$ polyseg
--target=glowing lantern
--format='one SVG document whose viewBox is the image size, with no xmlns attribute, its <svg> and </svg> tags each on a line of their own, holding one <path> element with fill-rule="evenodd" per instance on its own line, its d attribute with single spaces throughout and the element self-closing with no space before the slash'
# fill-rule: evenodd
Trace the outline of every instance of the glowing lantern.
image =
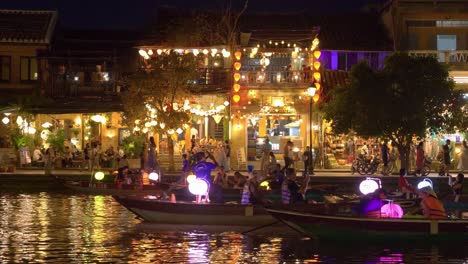
<svg viewBox="0 0 468 264">
<path fill-rule="evenodd" d="M 216 123 L 216 124 L 220 124 L 219 123 L 223 117 L 222 115 L 217 114 L 212 116 L 214 120 Z"/>
<path fill-rule="evenodd" d="M 319 72 L 315 72 L 314 71 L 313 76 L 316 81 L 320 81 L 321 78 L 321 74 Z"/>
<path fill-rule="evenodd" d="M 44 128 L 48 128 L 52 126 L 53 125 L 49 122 L 46 122 L 42 124 L 43 129 Z"/>
<path fill-rule="evenodd" d="M 260 183 L 260 186 L 265 188 L 266 190 L 270 190 L 271 189 L 269 185 L 269 182 L 268 181 L 264 181 Z"/>
<path fill-rule="evenodd" d="M 153 55 L 153 51 L 151 50 L 152 49 L 148 50 L 147 54 L 148 52 L 148 55 L 152 56 L 150 55 Z"/>
<path fill-rule="evenodd" d="M 320 90 L 321 86 L 321 84 L 317 82 L 315 83 L 314 83 L 316 90 L 316 91 Z"/>
<path fill-rule="evenodd" d="M 235 73 L 234 75 L 234 79 L 237 83 L 240 79 L 241 75 L 239 73 Z"/>
<path fill-rule="evenodd" d="M 143 133 L 147 133 L 149 131 L 147 127 L 146 127 L 141 130 Z"/>
<path fill-rule="evenodd" d="M 103 177 L 105 176 L 104 172 L 100 171 L 99 171 L 95 173 L 94 178 L 99 181 L 105 178 Z"/>
<path fill-rule="evenodd" d="M 359 186 L 359 189 L 362 194 L 366 195 L 370 193 L 372 193 L 376 190 L 380 188 L 380 184 L 374 179 L 370 178 L 367 178 L 367 179 L 361 182 Z"/>
<path fill-rule="evenodd" d="M 197 49 L 193 49 L 192 53 L 193 53 L 194 56 L 197 56 L 199 54 L 199 50 Z"/>
<path fill-rule="evenodd" d="M 206 55 L 210 52 L 206 49 L 205 49 L 202 51 L 204 55 Z"/>
<path fill-rule="evenodd" d="M 234 54 L 236 59 L 239 60 L 241 59 L 242 53 L 241 51 L 236 51 Z"/>
<path fill-rule="evenodd" d="M 228 101 L 224 101 L 223 105 L 224 104 L 226 106 L 230 105 L 229 104 L 229 102 Z"/>
<path fill-rule="evenodd" d="M 18 126 L 21 126 L 22 125 L 24 120 L 23 119 L 21 116 L 18 116 L 16 122 Z"/>
<path fill-rule="evenodd" d="M 191 174 L 187 176 L 187 179 L 186 179 L 189 184 L 195 180 L 196 178 L 197 177 L 193 174 Z"/>
<path fill-rule="evenodd" d="M 388 204 L 386 204 L 381 207 L 381 215 L 382 215 L 389 218 L 402 218 L 403 214 L 404 214 L 403 210 L 400 205 L 392 203 L 394 202 L 392 201 Z"/>
<path fill-rule="evenodd" d="M 146 122 L 144 125 L 146 126 L 144 127 L 148 127 L 147 128 L 151 126 L 151 123 L 150 122 Z"/>
<path fill-rule="evenodd" d="M 417 188 L 420 189 L 421 189 L 425 187 L 430 187 L 432 190 L 433 186 L 432 181 L 430 179 L 426 178 L 425 179 L 418 183 Z"/>
<path fill-rule="evenodd" d="M 237 83 L 233 85 L 233 88 L 235 92 L 238 92 L 240 89 L 241 88 L 239 84 L 237 84 Z"/>
<path fill-rule="evenodd" d="M 233 100 L 236 104 L 237 103 L 240 101 L 240 96 L 237 94 L 233 96 Z"/>
<path fill-rule="evenodd" d="M 318 101 L 320 97 L 319 94 L 315 94 L 313 97 L 313 101 L 316 102 Z"/>
<path fill-rule="evenodd" d="M 180 134 L 184 131 L 180 128 L 177 128 L 176 131 L 179 135 Z"/>
<path fill-rule="evenodd" d="M 165 127 L 165 123 L 160 123 L 161 130 L 162 129 L 166 128 Z"/>
<path fill-rule="evenodd" d="M 189 183 L 189 192 L 195 195 L 203 195 L 207 193 L 208 189 L 208 184 L 205 180 L 201 179 L 196 179 Z"/>
<path fill-rule="evenodd" d="M 2 120 L 2 121 L 4 124 L 8 124 L 10 120 L 9 119 L 8 117 L 4 117 Z"/>
<path fill-rule="evenodd" d="M 162 50 L 161 49 L 157 49 L 157 54 L 160 55 L 162 54 Z"/>
<path fill-rule="evenodd" d="M 314 51 L 313 55 L 316 59 L 320 58 L 321 54 L 321 52 L 317 50 L 318 51 Z"/>
<path fill-rule="evenodd" d="M 171 135 L 175 133 L 174 129 L 170 129 L 166 132 L 170 135 Z"/>
<path fill-rule="evenodd" d="M 146 51 L 141 49 L 139 51 L 140 56 L 144 57 L 148 57 L 148 55 Z"/>
<path fill-rule="evenodd" d="M 241 63 L 239 62 L 235 62 L 234 65 L 234 67 L 237 71 L 240 70 L 241 66 Z"/>
<path fill-rule="evenodd" d="M 318 61 L 316 61 L 313 63 L 313 68 L 314 66 L 315 70 L 319 70 L 319 69 L 321 65 L 322 64 Z"/>
<path fill-rule="evenodd" d="M 156 172 L 151 172 L 148 176 L 149 180 L 156 181 L 160 180 L 159 179 L 159 174 Z"/>
<path fill-rule="evenodd" d="M 313 45 L 316 46 L 319 44 L 319 39 L 317 38 L 315 38 L 312 42 Z"/>
<path fill-rule="evenodd" d="M 457 154 L 461 153 L 461 149 L 459 148 L 455 148 L 455 153 Z"/>
</svg>

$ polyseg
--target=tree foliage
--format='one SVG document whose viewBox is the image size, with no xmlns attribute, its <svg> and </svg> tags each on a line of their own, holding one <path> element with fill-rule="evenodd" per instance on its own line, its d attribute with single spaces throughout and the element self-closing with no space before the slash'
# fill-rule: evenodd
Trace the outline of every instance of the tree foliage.
<svg viewBox="0 0 468 264">
<path fill-rule="evenodd" d="M 351 71 L 349 81 L 346 85 L 330 91 L 330 102 L 323 108 L 326 120 L 332 120 L 332 127 L 338 134 L 353 131 L 362 136 L 367 137 L 375 136 L 390 139 L 397 145 L 402 159 L 402 164 L 408 164 L 407 159 L 413 136 L 424 137 L 426 133 L 431 132 L 437 133 L 450 131 L 463 125 L 462 100 L 461 95 L 454 90 L 454 82 L 450 79 L 446 65 L 439 63 L 435 57 L 414 57 L 404 53 L 396 53 L 386 58 L 383 70 L 374 70 L 364 61 L 357 64 Z"/>
</svg>

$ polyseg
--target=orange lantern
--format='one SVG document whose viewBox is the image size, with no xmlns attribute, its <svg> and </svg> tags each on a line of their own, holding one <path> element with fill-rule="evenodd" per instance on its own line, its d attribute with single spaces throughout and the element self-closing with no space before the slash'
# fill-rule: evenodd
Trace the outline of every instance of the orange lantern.
<svg viewBox="0 0 468 264">
<path fill-rule="evenodd" d="M 241 88 L 239 84 L 237 84 L 237 83 L 233 85 L 233 88 L 235 92 L 238 92 L 240 89 Z"/>
<path fill-rule="evenodd" d="M 237 83 L 240 79 L 241 75 L 239 73 L 235 73 L 234 75 L 234 79 Z"/>
<path fill-rule="evenodd" d="M 237 94 L 233 96 L 233 100 L 236 104 L 237 103 L 240 101 L 240 96 Z"/>
<path fill-rule="evenodd" d="M 313 55 L 316 59 L 320 58 L 321 54 L 321 52 L 317 50 L 318 51 L 314 51 Z"/>
<path fill-rule="evenodd" d="M 241 59 L 242 52 L 240 51 L 236 51 L 234 54 L 236 59 L 239 60 Z"/>
<path fill-rule="evenodd" d="M 321 65 L 322 64 L 318 61 L 315 61 L 313 64 L 313 66 L 315 70 L 319 70 L 319 69 Z"/>
<path fill-rule="evenodd" d="M 315 94 L 313 97 L 313 101 L 316 102 L 318 101 L 320 97 L 319 94 Z"/>
<path fill-rule="evenodd" d="M 316 90 L 317 91 L 319 91 L 321 87 L 321 84 L 319 82 L 315 82 L 317 83 L 314 83 Z"/>
<path fill-rule="evenodd" d="M 314 79 L 318 82 L 319 80 L 320 82 L 321 76 L 320 72 L 314 72 L 313 75 Z"/>
<path fill-rule="evenodd" d="M 237 71 L 240 70 L 241 66 L 241 63 L 239 62 L 235 62 L 234 65 L 234 67 Z"/>
</svg>

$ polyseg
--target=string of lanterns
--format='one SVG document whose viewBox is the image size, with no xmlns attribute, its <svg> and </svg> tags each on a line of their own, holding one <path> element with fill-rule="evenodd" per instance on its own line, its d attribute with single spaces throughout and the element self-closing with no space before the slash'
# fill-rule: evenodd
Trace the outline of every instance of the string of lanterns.
<svg viewBox="0 0 468 264">
<path fill-rule="evenodd" d="M 236 103 L 238 103 L 239 102 L 241 98 L 239 94 L 241 87 L 239 83 L 240 77 L 241 79 L 241 75 L 239 72 L 242 66 L 240 60 L 241 60 L 242 52 L 238 50 L 234 53 L 236 61 L 235 61 L 233 65 L 235 71 L 233 76 L 234 80 L 233 89 L 233 93 L 232 100 Z"/>
</svg>

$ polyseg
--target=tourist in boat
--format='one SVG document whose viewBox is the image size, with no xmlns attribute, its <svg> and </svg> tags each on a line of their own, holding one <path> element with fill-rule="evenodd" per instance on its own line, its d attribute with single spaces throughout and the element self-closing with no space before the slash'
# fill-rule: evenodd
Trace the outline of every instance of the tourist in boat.
<svg viewBox="0 0 468 264">
<path fill-rule="evenodd" d="M 238 171 L 237 170 L 234 174 L 234 175 L 232 178 L 228 178 L 228 186 L 235 189 L 242 189 L 244 186 L 246 182 L 246 177 L 243 175 Z"/>
<path fill-rule="evenodd" d="M 127 181 L 128 173 L 128 166 L 123 166 L 118 169 L 118 173 L 116 178 L 115 179 L 115 183 L 117 184 L 117 188 L 120 189 L 122 189 L 122 184 Z"/>
<path fill-rule="evenodd" d="M 295 181 L 296 176 L 296 172 L 295 170 L 291 168 L 287 168 L 285 172 L 286 176 L 286 177 L 281 186 L 282 202 L 284 204 L 293 204 L 299 201 L 302 201 L 302 196 L 300 192 L 299 193 L 300 188 L 299 187 Z"/>
<path fill-rule="evenodd" d="M 192 171 L 195 173 L 196 177 L 205 180 L 210 183 L 212 183 L 211 175 L 211 171 L 217 167 L 218 165 L 216 161 L 210 153 L 208 151 L 208 157 L 207 155 L 206 157 L 204 152 L 200 152 L 196 154 L 195 155 L 196 164 L 192 167 Z M 206 201 L 209 202 L 210 201 L 209 196 L 209 187 L 205 196 L 206 197 Z M 207 162 L 205 159 L 209 158 L 215 163 Z M 198 198 L 197 201 L 199 200 Z"/>
<path fill-rule="evenodd" d="M 426 186 L 426 187 L 420 189 L 419 192 L 420 197 L 421 196 L 422 200 L 420 204 L 423 214 L 425 218 L 434 219 L 443 219 L 447 218 L 447 217 L 444 206 L 443 205 L 438 199 L 436 194 L 430 186 Z"/>
<path fill-rule="evenodd" d="M 410 199 L 411 193 L 415 192 L 414 191 L 414 187 L 410 185 L 406 179 L 404 178 L 406 174 L 406 169 L 402 168 L 399 173 L 398 187 L 400 191 L 404 194 L 405 194 L 406 199 Z"/>
<path fill-rule="evenodd" d="M 223 188 L 225 187 L 226 183 L 226 179 L 227 177 L 224 166 L 218 166 L 218 171 L 213 180 L 213 182 L 210 189 L 211 191 L 211 195 L 210 195 L 212 199 L 215 203 L 224 203 L 223 198 Z"/>
<path fill-rule="evenodd" d="M 454 196 L 454 202 L 458 203 L 461 197 L 463 189 L 463 186 L 464 174 L 460 173 L 457 176 L 455 181 L 452 180 L 452 177 L 449 177 L 449 185 L 451 186 Z"/>
<path fill-rule="evenodd" d="M 259 184 L 258 180 L 256 176 L 253 172 L 249 172 L 249 177 L 245 184 L 244 183 L 242 195 L 241 204 L 259 204 L 263 203 L 263 200 L 260 192 L 258 188 Z"/>
<path fill-rule="evenodd" d="M 383 189 L 378 189 L 372 193 L 367 195 L 362 198 L 358 206 L 357 205 L 357 210 L 359 214 L 368 218 L 380 218 L 384 216 L 381 213 L 381 208 L 384 204 L 384 200 L 387 198 L 387 194 L 385 190 Z"/>
</svg>

